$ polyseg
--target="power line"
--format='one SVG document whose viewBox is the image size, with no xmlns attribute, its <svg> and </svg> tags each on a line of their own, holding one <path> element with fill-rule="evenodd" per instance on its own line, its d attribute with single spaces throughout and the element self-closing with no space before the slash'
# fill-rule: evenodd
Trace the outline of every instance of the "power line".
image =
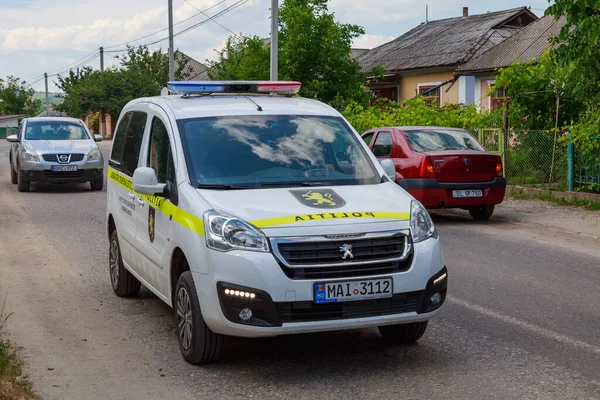
<svg viewBox="0 0 600 400">
<path fill-rule="evenodd" d="M 201 13 L 207 17 L 210 17 L 205 12 L 200 10 L 188 0 L 184 0 L 186 3 Z M 217 21 L 213 20 L 214 23 L 218 25 L 232 34 L 236 34 L 228 28 L 223 25 Z"/>
<path fill-rule="evenodd" d="M 105 49 L 110 49 L 115 47 L 119 47 L 125 45 L 144 39 L 148 38 L 164 31 L 168 30 L 168 27 L 146 35 L 136 39 L 131 40 L 118 44 L 109 46 L 105 46 Z M 221 0 L 221 1 L 210 7 L 202 11 L 198 10 L 199 12 L 173 25 L 175 26 L 179 25 L 202 14 L 206 15 L 205 12 L 210 10 L 230 0 Z"/>
<path fill-rule="evenodd" d="M 57 76 L 63 73 L 79 67 L 84 65 L 94 60 L 99 57 L 99 53 L 98 53 L 96 54 L 95 54 L 91 57 L 78 64 L 77 65 L 65 68 L 52 74 L 48 74 L 48 78 L 49 77 Z"/>
<path fill-rule="evenodd" d="M 94 50 L 94 51 L 81 58 L 74 62 L 56 70 L 48 72 L 49 75 L 56 73 L 57 71 L 61 71 L 65 69 L 69 68 L 81 62 L 91 56 L 99 52 L 97 51 L 99 50 Z"/>
</svg>

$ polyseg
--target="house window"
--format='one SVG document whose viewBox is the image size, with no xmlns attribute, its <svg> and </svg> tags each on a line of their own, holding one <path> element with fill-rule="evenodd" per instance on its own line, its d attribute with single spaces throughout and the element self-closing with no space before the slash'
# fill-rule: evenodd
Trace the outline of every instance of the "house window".
<svg viewBox="0 0 600 400">
<path fill-rule="evenodd" d="M 418 91 L 419 95 L 422 95 L 425 101 L 427 106 L 435 106 L 433 105 L 440 106 L 441 104 L 441 89 L 442 88 L 438 87 L 434 90 L 430 90 L 439 85 L 435 84 L 430 85 L 418 85 Z"/>
<path fill-rule="evenodd" d="M 506 88 L 496 88 L 493 93 L 490 99 L 490 106 L 491 110 L 497 110 L 502 108 L 504 104 L 508 102 L 509 100 L 509 96 L 508 96 Z M 494 87 L 494 85 L 490 86 Z"/>
</svg>

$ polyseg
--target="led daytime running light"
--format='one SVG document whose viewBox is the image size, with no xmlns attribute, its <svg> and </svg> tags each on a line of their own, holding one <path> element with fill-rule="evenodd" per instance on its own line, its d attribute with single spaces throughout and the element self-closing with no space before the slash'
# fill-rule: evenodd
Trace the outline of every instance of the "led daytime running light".
<svg viewBox="0 0 600 400">
<path fill-rule="evenodd" d="M 227 288 L 223 290 L 225 294 L 233 297 L 244 298 L 254 299 L 256 298 L 256 294 L 254 293 L 237 290 Z"/>
</svg>

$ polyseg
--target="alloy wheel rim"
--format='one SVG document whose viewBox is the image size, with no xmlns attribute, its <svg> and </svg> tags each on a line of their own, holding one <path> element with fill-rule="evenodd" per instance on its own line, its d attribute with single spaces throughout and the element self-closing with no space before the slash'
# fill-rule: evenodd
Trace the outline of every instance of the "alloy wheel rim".
<svg viewBox="0 0 600 400">
<path fill-rule="evenodd" d="M 118 286 L 119 276 L 119 252 L 118 245 L 115 240 L 111 241 L 110 252 L 109 265 L 110 269 L 111 283 L 114 289 Z"/>
<path fill-rule="evenodd" d="M 177 320 L 178 332 L 181 345 L 186 350 L 190 349 L 192 341 L 192 316 L 190 299 L 186 289 L 182 287 L 179 290 L 177 297 Z"/>
</svg>

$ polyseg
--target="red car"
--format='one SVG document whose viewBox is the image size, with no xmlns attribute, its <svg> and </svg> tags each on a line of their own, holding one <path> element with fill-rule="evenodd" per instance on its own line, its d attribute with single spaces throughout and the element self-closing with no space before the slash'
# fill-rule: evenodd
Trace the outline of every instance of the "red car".
<svg viewBox="0 0 600 400">
<path fill-rule="evenodd" d="M 428 208 L 460 208 L 468 210 L 475 220 L 488 220 L 493 213 L 495 205 L 503 201 L 505 193 L 506 181 L 503 175 L 502 161 L 500 156 L 489 152 L 467 131 L 459 129 L 439 127 L 389 127 L 372 129 L 361 135 L 378 159 L 391 159 L 395 165 L 397 173 L 397 183 Z"/>
</svg>

